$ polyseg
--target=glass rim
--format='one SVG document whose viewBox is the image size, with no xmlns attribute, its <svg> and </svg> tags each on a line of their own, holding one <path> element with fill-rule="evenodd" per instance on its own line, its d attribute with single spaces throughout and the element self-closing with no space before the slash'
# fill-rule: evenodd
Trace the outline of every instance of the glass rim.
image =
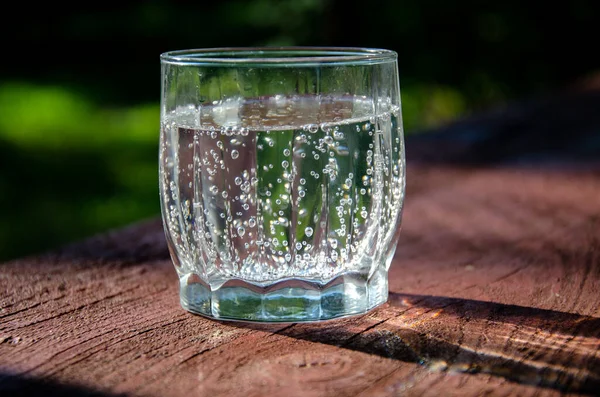
<svg viewBox="0 0 600 397">
<path fill-rule="evenodd" d="M 323 47 L 301 46 L 285 46 L 283 47 L 231 47 L 188 49 L 170 51 L 160 54 L 161 63 L 166 64 L 184 66 L 246 66 L 250 67 L 263 66 L 290 67 L 296 66 L 365 65 L 382 63 L 397 62 L 397 53 L 391 50 L 378 48 L 352 47 Z"/>
</svg>

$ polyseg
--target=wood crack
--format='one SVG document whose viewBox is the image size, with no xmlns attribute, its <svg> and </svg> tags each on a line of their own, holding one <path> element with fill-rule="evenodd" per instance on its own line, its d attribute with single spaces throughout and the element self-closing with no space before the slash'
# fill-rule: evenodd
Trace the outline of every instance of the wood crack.
<svg viewBox="0 0 600 397">
<path fill-rule="evenodd" d="M 526 268 L 530 266 L 529 262 L 527 264 L 520 266 L 504 275 L 497 278 L 490 282 L 490 284 L 496 283 L 506 279 L 512 276 L 513 276 Z"/>
<path fill-rule="evenodd" d="M 77 344 L 64 349 L 60 350 L 52 355 L 47 359 L 41 363 L 27 370 L 22 372 L 21 375 L 24 375 L 30 373 L 43 366 L 47 364 L 57 357 L 64 353 L 77 347 Z M 85 343 L 93 340 L 113 332 L 113 330 L 109 330 L 98 335 L 96 335 L 82 342 Z M 87 352 L 90 349 L 86 349 Z"/>
<path fill-rule="evenodd" d="M 218 346 L 212 346 L 214 347 L 206 348 L 194 354 L 187 358 L 182 361 L 181 361 L 176 365 L 181 365 L 207 352 L 212 350 Z"/>
<path fill-rule="evenodd" d="M 366 391 L 377 387 L 379 383 L 380 383 L 391 377 L 396 373 L 398 372 L 398 368 L 394 368 L 394 369 L 373 381 L 371 384 L 358 391 L 357 390 L 356 397 L 358 397 L 366 392 Z"/>
<path fill-rule="evenodd" d="M 25 308 L 9 313 L 5 314 L 0 316 L 0 320 L 1 319 L 13 316 L 20 313 L 25 312 L 41 305 L 46 302 L 38 302 L 34 304 Z M 0 329 L 4 329 L 5 328 L 0 328 Z"/>
<path fill-rule="evenodd" d="M 137 332 L 133 335 L 128 336 L 123 338 L 121 334 L 115 336 L 107 340 L 90 347 L 82 352 L 78 352 L 76 356 L 92 351 L 91 353 L 75 361 L 70 361 L 67 366 L 71 366 L 80 362 L 91 356 L 96 352 L 92 350 L 99 348 L 103 346 L 106 348 L 122 343 L 159 328 L 169 326 L 186 320 L 183 318 L 178 320 L 158 326 L 149 328 L 142 331 Z M 115 331 L 114 329 L 107 332 L 93 337 L 81 343 L 85 343 Z M 66 352 L 67 351 L 77 347 L 78 346 L 72 346 L 71 348 L 67 349 L 56 354 L 53 357 Z M 64 367 L 53 371 L 48 374 L 53 374 L 61 371 Z M 114 339 L 118 339 L 118 341 L 114 343 L 108 343 L 116 340 Z"/>
<path fill-rule="evenodd" d="M 78 311 L 82 309 L 113 298 L 139 288 L 139 285 L 131 288 L 124 290 L 118 292 L 110 295 L 105 296 L 99 299 L 94 300 L 88 303 L 83 304 L 76 307 L 68 310 L 64 312 L 56 314 L 46 318 L 29 323 L 25 325 L 13 328 L 14 330 L 26 328 L 31 326 L 36 325 L 67 315 L 71 314 Z"/>
<path fill-rule="evenodd" d="M 392 318 L 394 318 L 398 316 L 393 316 L 377 322 L 369 326 L 363 330 L 355 334 L 343 342 L 340 346 L 342 347 L 346 347 L 352 344 L 353 341 L 357 338 L 358 338 L 367 332 L 386 322 Z"/>
</svg>

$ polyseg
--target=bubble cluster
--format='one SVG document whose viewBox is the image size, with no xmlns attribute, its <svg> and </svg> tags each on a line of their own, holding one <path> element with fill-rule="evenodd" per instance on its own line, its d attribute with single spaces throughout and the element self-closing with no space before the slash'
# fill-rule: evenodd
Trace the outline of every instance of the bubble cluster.
<svg viewBox="0 0 600 397">
<path fill-rule="evenodd" d="M 234 107 L 222 109 L 223 124 L 214 123 L 210 117 L 202 119 L 214 124 L 204 128 L 163 124 L 163 130 L 177 135 L 174 140 L 161 142 L 161 164 L 164 181 L 161 190 L 164 203 L 164 214 L 175 250 L 184 267 L 198 273 L 260 281 L 294 274 L 298 276 L 321 276 L 359 267 L 362 258 L 371 247 L 385 247 L 402 204 L 404 170 L 402 140 L 396 114 L 373 117 L 349 118 L 348 113 L 333 114 L 328 118 L 313 118 L 311 123 L 294 126 L 288 111 L 288 100 L 283 96 L 273 101 L 282 107 L 276 110 L 236 112 Z M 266 115 L 272 118 L 271 124 L 260 127 L 260 121 Z M 241 121 L 234 117 L 248 117 Z"/>
</svg>

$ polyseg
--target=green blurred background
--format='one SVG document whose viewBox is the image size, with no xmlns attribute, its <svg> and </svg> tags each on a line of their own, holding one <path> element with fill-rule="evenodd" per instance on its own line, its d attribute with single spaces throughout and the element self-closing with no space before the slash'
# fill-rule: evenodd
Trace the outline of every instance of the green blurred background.
<svg viewBox="0 0 600 397">
<path fill-rule="evenodd" d="M 535 1 L 479 1 L 377 0 L 356 2 L 336 0 L 156 1 L 111 4 L 107 3 L 69 6 L 54 2 L 44 5 L 16 4 L 13 12 L 5 14 L 1 28 L 4 56 L 0 66 L 0 261 L 34 253 L 159 214 L 157 163 L 159 123 L 160 53 L 169 50 L 219 46 L 304 45 L 366 46 L 392 49 L 398 51 L 406 134 L 415 134 L 472 114 L 513 102 L 554 94 L 600 70 L 597 15 L 600 11 L 599 1 L 585 0 L 562 2 L 554 6 Z"/>
</svg>

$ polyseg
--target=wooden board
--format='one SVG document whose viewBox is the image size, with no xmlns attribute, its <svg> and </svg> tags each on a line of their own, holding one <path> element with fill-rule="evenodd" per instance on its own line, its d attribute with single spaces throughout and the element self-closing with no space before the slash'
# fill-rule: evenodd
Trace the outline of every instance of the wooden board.
<svg viewBox="0 0 600 397">
<path fill-rule="evenodd" d="M 393 396 L 397 395 L 450 396 L 502 395 L 539 396 L 600 394 L 600 171 L 589 157 L 582 163 L 554 155 L 552 162 L 522 161 L 523 156 L 500 156 L 501 161 L 482 162 L 473 150 L 481 150 L 481 141 L 458 140 L 451 130 L 434 138 L 408 139 L 408 186 L 401 240 L 390 273 L 390 298 L 387 304 L 363 316 L 318 324 L 268 325 L 217 322 L 184 312 L 179 305 L 176 275 L 169 258 L 160 221 L 155 219 L 101 235 L 47 254 L 11 261 L 0 266 L 0 395 L 139 396 L 239 395 L 250 396 Z M 472 121 L 472 126 L 494 126 L 494 137 L 502 131 L 502 114 Z M 519 113 L 523 120 L 534 120 L 543 107 Z M 568 133 L 589 133 L 589 123 Z M 453 127 L 464 131 L 468 123 Z"/>
</svg>

